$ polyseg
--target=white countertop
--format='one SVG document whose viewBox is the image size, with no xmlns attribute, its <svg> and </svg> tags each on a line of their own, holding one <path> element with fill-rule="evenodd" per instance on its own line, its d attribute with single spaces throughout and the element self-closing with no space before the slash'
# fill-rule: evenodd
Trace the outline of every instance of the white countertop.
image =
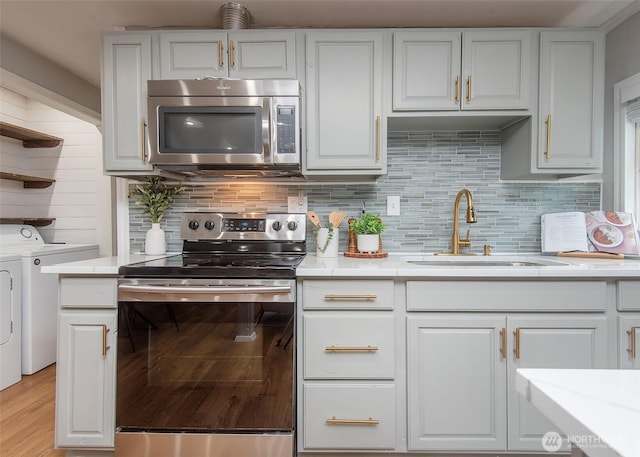
<svg viewBox="0 0 640 457">
<path fill-rule="evenodd" d="M 309 253 L 297 269 L 297 276 L 302 278 L 309 277 L 403 277 L 407 278 L 426 277 L 489 277 L 500 278 L 504 277 L 553 278 L 578 278 L 593 277 L 640 278 L 640 259 L 594 259 L 545 256 L 538 254 L 475 256 L 440 256 L 429 254 L 390 254 L 385 258 L 366 259 L 346 257 L 341 253 L 335 258 L 323 258 Z M 456 266 L 446 263 L 451 260 L 480 262 L 504 260 L 556 263 L 558 265 L 534 266 Z M 439 262 L 434 266 L 428 266 L 412 264 L 407 261 L 426 260 Z"/>
<path fill-rule="evenodd" d="M 322 258 L 309 253 L 297 269 L 297 276 L 301 278 L 310 277 L 393 277 L 416 278 L 422 277 L 499 278 L 521 277 L 526 278 L 584 278 L 595 277 L 628 278 L 640 278 L 640 259 L 589 259 L 563 258 L 533 254 L 515 255 L 470 256 L 437 256 L 429 254 L 390 254 L 388 258 L 374 259 L 347 258 L 341 253 L 337 258 Z M 160 256 L 150 256 L 138 254 L 99 258 L 42 267 L 43 273 L 75 274 L 82 275 L 117 275 L 119 266 L 180 254 L 168 253 Z M 446 263 L 450 260 L 469 260 L 481 262 L 501 260 L 555 262 L 559 265 L 547 266 L 453 266 Z M 412 265 L 408 260 L 425 260 L 443 262 L 435 266 Z"/>
<path fill-rule="evenodd" d="M 156 255 L 150 256 L 143 254 L 131 254 L 119 256 L 107 257 L 103 257 L 92 259 L 65 263 L 40 267 L 43 273 L 71 274 L 80 275 L 118 275 L 118 271 L 120 266 L 132 264 L 178 254 L 180 253 L 168 253 L 163 255 Z"/>
<path fill-rule="evenodd" d="M 515 389 L 558 426 L 561 431 L 587 455 L 591 457 L 640 457 L 640 370 L 517 369 Z"/>
</svg>

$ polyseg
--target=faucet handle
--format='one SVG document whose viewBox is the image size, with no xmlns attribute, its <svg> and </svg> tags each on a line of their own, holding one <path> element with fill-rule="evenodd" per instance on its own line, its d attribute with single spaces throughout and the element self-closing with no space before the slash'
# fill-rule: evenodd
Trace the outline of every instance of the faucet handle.
<svg viewBox="0 0 640 457">
<path fill-rule="evenodd" d="M 460 238 L 459 241 L 459 246 L 462 247 L 469 247 L 471 246 L 470 235 L 470 229 L 467 229 L 466 238 L 464 239 Z"/>
</svg>

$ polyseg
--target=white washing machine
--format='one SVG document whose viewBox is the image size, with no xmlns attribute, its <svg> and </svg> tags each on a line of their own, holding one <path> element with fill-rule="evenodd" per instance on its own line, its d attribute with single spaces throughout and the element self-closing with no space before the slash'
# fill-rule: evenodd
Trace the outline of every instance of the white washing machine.
<svg viewBox="0 0 640 457">
<path fill-rule="evenodd" d="M 46 244 L 37 229 L 32 226 L 8 224 L 0 226 L 0 251 L 4 254 L 14 253 L 21 255 L 22 269 L 22 374 L 32 374 L 56 362 L 57 328 L 58 287 L 57 274 L 45 274 L 40 271 L 42 266 L 89 259 L 99 257 L 98 246 L 85 244 Z"/>
<path fill-rule="evenodd" d="M 21 256 L 16 254 L 10 255 L 0 254 L 0 391 L 22 380 L 21 379 L 21 277 L 22 261 Z"/>
</svg>

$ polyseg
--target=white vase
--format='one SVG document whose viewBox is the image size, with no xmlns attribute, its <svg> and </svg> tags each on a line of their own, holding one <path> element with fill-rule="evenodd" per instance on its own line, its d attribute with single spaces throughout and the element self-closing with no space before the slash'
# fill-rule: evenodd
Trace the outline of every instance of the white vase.
<svg viewBox="0 0 640 457">
<path fill-rule="evenodd" d="M 359 252 L 364 253 L 373 253 L 378 251 L 379 247 L 379 234 L 357 234 L 357 248 Z"/>
<path fill-rule="evenodd" d="M 152 223 L 152 228 L 146 232 L 145 245 L 145 253 L 148 255 L 158 255 L 165 254 L 166 250 L 166 242 L 165 233 L 160 227 L 160 223 Z"/>
<path fill-rule="evenodd" d="M 329 237 L 330 228 L 319 228 L 316 235 L 316 253 L 317 257 L 329 258 L 338 256 L 339 234 L 338 229 L 332 228 L 330 240 Z"/>
</svg>

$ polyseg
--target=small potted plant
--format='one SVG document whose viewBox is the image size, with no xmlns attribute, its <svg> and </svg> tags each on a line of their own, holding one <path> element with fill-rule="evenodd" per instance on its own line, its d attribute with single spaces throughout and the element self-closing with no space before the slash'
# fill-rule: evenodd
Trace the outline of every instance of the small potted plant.
<svg viewBox="0 0 640 457">
<path fill-rule="evenodd" d="M 160 227 L 160 221 L 173 202 L 174 197 L 186 188 L 182 186 L 168 186 L 163 182 L 164 178 L 157 176 L 149 176 L 144 184 L 135 185 L 132 194 L 135 198 L 135 203 L 143 206 L 143 213 L 151 218 L 152 228 L 147 231 L 145 241 L 145 253 L 151 255 L 158 255 L 166 253 L 166 244 L 165 233 Z"/>
<path fill-rule="evenodd" d="M 386 229 L 379 215 L 375 215 L 370 213 L 364 213 L 361 218 L 350 222 L 349 227 L 356 235 L 357 239 L 357 248 L 359 252 L 364 252 L 368 253 L 377 252 L 380 246 L 380 234 Z"/>
</svg>

